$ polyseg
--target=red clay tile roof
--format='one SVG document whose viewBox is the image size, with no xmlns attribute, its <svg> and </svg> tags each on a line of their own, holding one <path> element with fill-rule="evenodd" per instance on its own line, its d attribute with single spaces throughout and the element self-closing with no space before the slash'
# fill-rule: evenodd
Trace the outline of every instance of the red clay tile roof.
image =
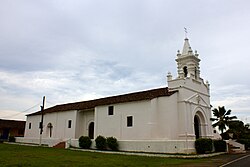
<svg viewBox="0 0 250 167">
<path fill-rule="evenodd" d="M 167 87 L 163 88 L 161 88 L 144 91 L 132 93 L 121 95 L 108 97 L 92 100 L 79 102 L 63 104 L 52 107 L 44 110 L 44 113 L 48 113 L 65 111 L 76 110 L 80 110 L 91 109 L 97 106 L 108 105 L 114 104 L 121 103 L 136 101 L 146 100 L 150 100 L 157 97 L 165 96 L 169 96 L 173 94 L 178 91 L 169 91 Z M 26 115 L 28 116 L 35 115 L 39 115 L 42 113 L 39 111 L 31 114 Z"/>
<path fill-rule="evenodd" d="M 0 119 L 0 128 L 11 128 L 24 129 L 25 127 L 25 123 L 27 122 L 23 121 L 9 120 Z"/>
</svg>

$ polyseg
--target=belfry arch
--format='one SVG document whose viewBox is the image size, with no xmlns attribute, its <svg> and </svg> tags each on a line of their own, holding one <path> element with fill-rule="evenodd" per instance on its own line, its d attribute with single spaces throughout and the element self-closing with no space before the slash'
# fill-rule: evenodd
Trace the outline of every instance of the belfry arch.
<svg viewBox="0 0 250 167">
<path fill-rule="evenodd" d="M 184 66 L 183 69 L 184 77 L 187 77 L 188 75 L 188 71 L 187 66 Z"/>
</svg>

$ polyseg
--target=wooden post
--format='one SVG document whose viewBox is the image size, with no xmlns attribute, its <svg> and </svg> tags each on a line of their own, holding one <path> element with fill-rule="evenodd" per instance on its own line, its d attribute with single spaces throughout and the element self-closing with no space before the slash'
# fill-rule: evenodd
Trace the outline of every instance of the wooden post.
<svg viewBox="0 0 250 167">
<path fill-rule="evenodd" d="M 40 129 L 40 137 L 39 144 L 41 147 L 42 143 L 42 139 L 43 127 L 43 123 L 44 111 L 43 113 L 44 109 L 45 101 L 45 95 L 43 98 L 43 105 L 39 107 L 41 107 L 41 121 L 39 125 Z"/>
</svg>

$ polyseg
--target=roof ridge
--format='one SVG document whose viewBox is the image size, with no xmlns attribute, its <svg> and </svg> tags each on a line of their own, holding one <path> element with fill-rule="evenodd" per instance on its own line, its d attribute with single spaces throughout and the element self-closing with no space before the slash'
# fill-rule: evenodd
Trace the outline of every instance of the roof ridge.
<svg viewBox="0 0 250 167">
<path fill-rule="evenodd" d="M 147 90 L 135 92 L 124 94 L 112 96 L 105 97 L 97 99 L 76 102 L 72 103 L 68 103 L 56 105 L 52 107 L 48 108 L 44 110 L 45 113 L 49 113 L 63 111 L 76 110 L 80 110 L 91 109 L 97 106 L 114 104 L 121 103 L 136 101 L 145 100 L 149 100 L 157 97 L 164 96 L 169 96 L 175 93 L 177 91 L 170 91 L 169 92 L 168 87 L 161 87 L 163 88 L 158 88 Z M 40 115 L 41 111 L 37 111 L 39 112 L 32 113 L 27 115 L 27 116 L 34 115 Z"/>
</svg>

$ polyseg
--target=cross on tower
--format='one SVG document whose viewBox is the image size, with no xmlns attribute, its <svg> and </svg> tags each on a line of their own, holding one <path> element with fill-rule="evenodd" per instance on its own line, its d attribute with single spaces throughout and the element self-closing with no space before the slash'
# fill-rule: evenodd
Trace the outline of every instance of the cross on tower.
<svg viewBox="0 0 250 167">
<path fill-rule="evenodd" d="M 185 27 L 184 26 L 185 38 L 187 38 L 187 32 L 188 34 L 187 29 L 186 27 Z"/>
</svg>

